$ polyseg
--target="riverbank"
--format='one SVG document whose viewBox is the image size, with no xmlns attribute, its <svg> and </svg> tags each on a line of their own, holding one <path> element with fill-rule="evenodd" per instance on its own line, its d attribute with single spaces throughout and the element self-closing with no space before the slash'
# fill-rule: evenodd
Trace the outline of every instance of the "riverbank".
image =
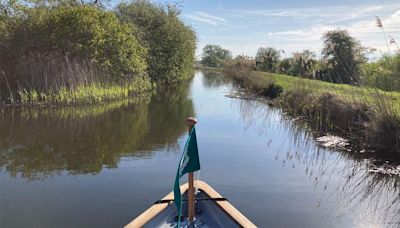
<svg viewBox="0 0 400 228">
<path fill-rule="evenodd" d="M 376 89 L 337 84 L 279 74 L 240 70 L 230 67 L 220 71 L 234 80 L 237 85 L 249 91 L 274 100 L 274 104 L 278 105 L 288 114 L 294 117 L 300 117 L 305 120 L 310 127 L 321 135 L 332 134 L 338 135 L 348 139 L 352 147 L 351 152 L 356 153 L 363 153 L 366 157 L 373 158 L 377 163 L 388 162 L 396 164 L 400 164 L 400 92 L 386 92 Z"/>
</svg>

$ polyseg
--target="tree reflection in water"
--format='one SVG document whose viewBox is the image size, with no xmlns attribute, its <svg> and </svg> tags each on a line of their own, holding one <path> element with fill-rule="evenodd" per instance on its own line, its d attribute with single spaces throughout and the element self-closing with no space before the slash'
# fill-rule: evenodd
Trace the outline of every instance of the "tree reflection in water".
<svg viewBox="0 0 400 228">
<path fill-rule="evenodd" d="M 364 158 L 362 154 L 321 148 L 316 146 L 312 132 L 306 129 L 304 124 L 282 114 L 281 110 L 268 106 L 265 102 L 234 99 L 231 104 L 237 107 L 240 113 L 241 121 L 245 122 L 247 127 L 252 127 L 269 139 L 267 146 L 274 142 L 271 136 L 277 132 L 270 132 L 270 129 L 279 130 L 286 136 L 284 142 L 286 150 L 290 144 L 288 151 L 276 151 L 275 159 L 276 161 L 289 168 L 299 167 L 304 170 L 309 179 L 314 185 L 316 194 L 320 194 L 320 199 L 316 206 L 319 207 L 325 202 L 329 209 L 326 216 L 334 211 L 343 215 L 350 213 L 359 213 L 358 225 L 364 227 L 373 224 L 382 224 L 395 227 L 400 226 L 400 176 L 377 173 L 372 173 L 368 171 L 373 162 Z"/>
<path fill-rule="evenodd" d="M 136 158 L 142 158 L 151 157 L 154 150 L 163 147 L 177 147 L 177 139 L 185 133 L 186 129 L 183 121 L 186 117 L 194 114 L 193 102 L 187 99 L 188 91 L 188 85 L 183 85 L 172 88 L 166 89 L 159 88 L 151 97 L 138 99 L 121 101 L 88 107 L 38 108 L 6 108 L 0 114 L 0 168 L 14 177 L 19 175 L 28 180 L 44 179 L 65 171 L 70 175 L 99 173 L 103 168 L 116 168 L 121 156 L 130 156 Z"/>
<path fill-rule="evenodd" d="M 218 87 L 222 85 L 224 85 L 230 82 L 230 78 L 224 76 L 218 72 L 214 70 L 204 70 L 203 69 L 202 74 L 204 78 L 203 82 L 203 86 L 207 88 L 213 88 Z"/>
</svg>

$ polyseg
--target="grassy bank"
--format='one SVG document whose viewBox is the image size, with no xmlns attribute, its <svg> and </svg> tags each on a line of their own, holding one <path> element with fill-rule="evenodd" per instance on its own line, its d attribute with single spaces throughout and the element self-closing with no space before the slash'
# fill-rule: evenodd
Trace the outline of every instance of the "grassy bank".
<svg viewBox="0 0 400 228">
<path fill-rule="evenodd" d="M 306 90 L 310 93 L 320 94 L 328 92 L 336 97 L 348 102 L 359 102 L 367 104 L 370 107 L 377 110 L 381 109 L 383 105 L 395 112 L 393 113 L 400 117 L 400 92 L 388 92 L 374 88 L 362 87 L 358 87 L 349 85 L 332 83 L 316 80 L 308 79 L 281 74 L 268 73 L 264 72 L 256 72 L 256 75 L 272 81 L 283 88 L 283 90 L 295 90 L 302 89 Z"/>
<path fill-rule="evenodd" d="M 37 104 L 44 105 L 56 105 L 87 104 L 91 104 L 131 97 L 144 95 L 152 90 L 152 84 L 145 78 L 138 77 L 123 83 L 95 83 L 87 85 L 80 85 L 74 88 L 61 87 L 57 89 L 44 92 L 39 92 L 33 89 L 31 90 L 21 90 L 17 92 L 17 97 L 13 96 L 10 92 L 10 96 L 4 101 L 3 105 L 11 105 L 15 104 L 22 105 L 33 105 Z"/>
<path fill-rule="evenodd" d="M 276 103 L 288 114 L 294 116 L 300 116 L 304 118 L 312 128 L 321 134 L 331 133 L 345 137 L 350 140 L 354 148 L 354 152 L 362 152 L 369 156 L 381 161 L 389 161 L 395 163 L 400 163 L 400 92 L 386 92 L 376 89 L 331 83 L 278 74 L 250 71 L 230 66 L 223 69 L 224 74 L 233 78 L 238 85 L 247 89 L 252 92 L 275 99 Z"/>
</svg>

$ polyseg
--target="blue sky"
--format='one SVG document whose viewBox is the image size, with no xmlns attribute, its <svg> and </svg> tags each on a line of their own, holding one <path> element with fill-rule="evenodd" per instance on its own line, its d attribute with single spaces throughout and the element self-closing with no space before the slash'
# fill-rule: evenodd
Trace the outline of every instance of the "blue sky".
<svg viewBox="0 0 400 228">
<path fill-rule="evenodd" d="M 207 44 L 217 44 L 232 51 L 233 55 L 242 54 L 254 56 L 259 47 L 269 46 L 284 50 L 288 57 L 292 52 L 310 49 L 316 53 L 320 52 L 322 45 L 321 37 L 325 31 L 338 28 L 349 30 L 350 34 L 358 39 L 365 46 L 377 48 L 377 56 L 387 51 L 385 41 L 380 29 L 375 26 L 375 14 L 381 18 L 387 34 L 392 36 L 400 43 L 400 0 L 326 0 L 322 1 L 312 0 L 288 0 L 272 1 L 250 0 L 243 1 L 229 0 L 216 0 L 212 1 L 196 0 L 183 0 L 182 17 L 186 23 L 194 28 L 198 37 L 198 44 L 197 55 L 201 55 L 201 49 Z"/>
</svg>

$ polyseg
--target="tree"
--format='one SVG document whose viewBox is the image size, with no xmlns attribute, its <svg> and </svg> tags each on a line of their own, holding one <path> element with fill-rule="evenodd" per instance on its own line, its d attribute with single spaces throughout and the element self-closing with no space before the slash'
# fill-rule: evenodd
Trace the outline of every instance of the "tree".
<svg viewBox="0 0 400 228">
<path fill-rule="evenodd" d="M 143 45 L 148 48 L 147 62 L 149 75 L 153 81 L 157 81 L 162 83 L 171 84 L 181 81 L 190 77 L 192 72 L 195 58 L 196 38 L 194 31 L 183 23 L 179 16 L 180 12 L 179 6 L 174 4 L 164 5 L 157 5 L 145 0 L 141 0 L 128 3 L 122 3 L 117 6 L 117 14 L 121 21 L 128 23 L 133 28 L 139 28 L 140 32 L 140 40 Z"/>
<path fill-rule="evenodd" d="M 276 72 L 278 67 L 278 63 L 280 59 L 280 54 L 279 50 L 276 49 L 271 47 L 265 47 L 267 48 L 260 47 L 257 52 L 256 57 L 256 65 L 258 70 L 270 72 Z"/>
<path fill-rule="evenodd" d="M 360 64 L 366 62 L 365 52 L 367 49 L 362 47 L 359 42 L 354 38 L 350 36 L 346 30 L 333 30 L 325 33 L 323 37 L 324 46 L 322 51 L 323 59 L 327 64 L 326 66 L 327 76 L 328 77 L 324 79 L 335 83 L 356 84 L 359 82 L 359 76 Z"/>
<path fill-rule="evenodd" d="M 223 61 L 232 59 L 232 55 L 230 51 L 226 49 L 224 49 L 218 45 L 206 45 L 203 49 L 203 51 L 201 63 L 206 66 L 213 67 L 217 67 L 221 66 L 221 62 Z"/>
<path fill-rule="evenodd" d="M 316 62 L 315 55 L 312 51 L 308 50 L 305 50 L 301 52 L 297 52 L 293 53 L 293 60 L 289 73 L 295 76 L 299 76 L 304 77 L 311 78 L 313 74 L 312 69 L 314 65 Z"/>
<path fill-rule="evenodd" d="M 108 0 L 7 0 L 5 1 L 14 2 L 21 2 L 22 4 L 31 6 L 36 7 L 46 7 L 51 8 L 63 6 L 69 7 L 78 6 L 97 6 L 102 8 L 106 8 L 104 7 L 112 1 Z"/>
</svg>

